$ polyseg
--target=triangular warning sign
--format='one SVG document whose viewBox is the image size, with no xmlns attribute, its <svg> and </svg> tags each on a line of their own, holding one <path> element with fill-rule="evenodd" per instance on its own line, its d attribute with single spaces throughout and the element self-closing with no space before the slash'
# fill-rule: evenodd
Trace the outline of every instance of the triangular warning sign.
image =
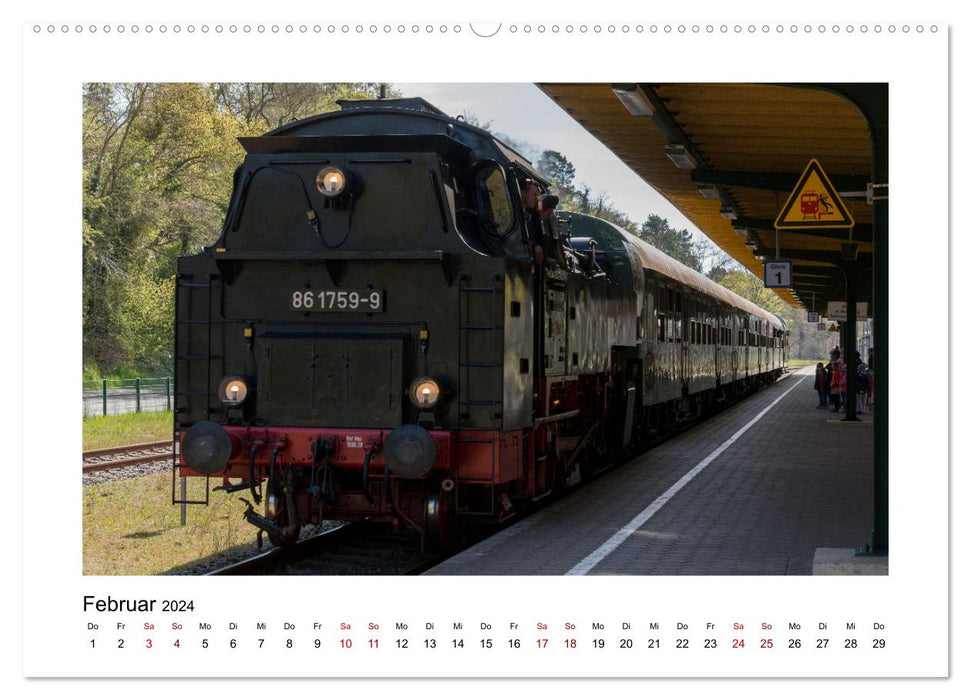
<svg viewBox="0 0 971 700">
<path fill-rule="evenodd" d="M 830 324 L 829 329 L 830 332 L 838 331 L 838 328 L 836 324 L 835 323 L 831 323 L 833 324 Z"/>
<path fill-rule="evenodd" d="M 782 229 L 841 228 L 851 228 L 854 224 L 853 218 L 838 195 L 834 187 L 816 159 L 811 159 L 776 220 L 775 228 Z"/>
</svg>

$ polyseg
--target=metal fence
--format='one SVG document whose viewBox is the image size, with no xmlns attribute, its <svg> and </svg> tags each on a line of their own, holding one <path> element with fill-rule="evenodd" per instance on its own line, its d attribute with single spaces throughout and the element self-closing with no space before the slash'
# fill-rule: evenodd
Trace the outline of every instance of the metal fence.
<svg viewBox="0 0 971 700">
<path fill-rule="evenodd" d="M 151 412 L 172 410 L 172 381 L 170 377 L 88 381 L 83 381 L 83 417 L 115 415 L 136 412 Z"/>
</svg>

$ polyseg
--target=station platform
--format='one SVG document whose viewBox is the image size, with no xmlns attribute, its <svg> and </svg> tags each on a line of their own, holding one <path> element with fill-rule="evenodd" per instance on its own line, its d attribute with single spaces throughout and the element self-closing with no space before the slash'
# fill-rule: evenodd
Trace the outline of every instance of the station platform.
<svg viewBox="0 0 971 700">
<path fill-rule="evenodd" d="M 423 575 L 811 575 L 817 550 L 856 549 L 864 544 L 873 526 L 873 413 L 863 412 L 856 422 L 841 420 L 844 416 L 817 407 L 817 395 L 813 388 L 813 366 L 787 374 L 748 399 L 583 486 L 545 508 L 429 570 Z"/>
</svg>

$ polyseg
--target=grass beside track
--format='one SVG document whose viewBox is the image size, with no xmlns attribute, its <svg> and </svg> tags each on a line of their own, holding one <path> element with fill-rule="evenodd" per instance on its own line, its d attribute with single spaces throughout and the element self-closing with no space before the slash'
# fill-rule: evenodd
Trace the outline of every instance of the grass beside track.
<svg viewBox="0 0 971 700">
<path fill-rule="evenodd" d="M 187 526 L 180 526 L 180 506 L 172 504 L 172 474 L 168 472 L 83 486 L 83 574 L 88 575 L 149 575 L 173 573 L 197 560 L 238 547 L 254 548 L 256 530 L 242 519 L 244 507 L 237 498 L 241 495 L 248 498 L 248 493 L 232 494 L 211 492 L 209 506 L 187 506 Z M 83 419 L 83 450 L 91 450 L 172 439 L 173 412 L 145 412 Z M 189 498 L 196 500 L 204 500 L 205 480 L 194 478 L 188 480 Z"/>
<path fill-rule="evenodd" d="M 813 360 L 791 359 L 786 363 L 790 370 L 796 370 L 808 366 L 815 366 L 818 362 L 822 362 L 825 366 L 830 360 Z"/>
<path fill-rule="evenodd" d="M 83 419 L 83 451 L 172 439 L 173 430 L 173 415 L 171 411 L 163 412 L 147 412 L 89 418 Z"/>
<path fill-rule="evenodd" d="M 170 472 L 83 486 L 83 575 L 147 575 L 178 573 L 178 569 L 199 559 L 237 547 L 254 549 L 256 530 L 241 518 L 244 507 L 237 498 L 248 493 L 226 494 L 218 491 L 210 494 L 210 506 L 188 506 L 186 527 L 180 526 L 180 507 L 171 503 L 172 476 Z M 194 478 L 188 480 L 189 498 L 204 499 L 205 480 Z"/>
</svg>

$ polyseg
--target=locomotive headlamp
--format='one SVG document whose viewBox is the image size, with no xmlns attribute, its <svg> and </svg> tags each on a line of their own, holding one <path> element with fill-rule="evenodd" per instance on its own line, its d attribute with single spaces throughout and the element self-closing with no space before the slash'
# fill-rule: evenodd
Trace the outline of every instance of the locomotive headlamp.
<svg viewBox="0 0 971 700">
<path fill-rule="evenodd" d="M 218 394 L 221 401 L 228 406 L 238 406 L 245 400 L 249 392 L 247 384 L 243 378 L 236 376 L 226 376 L 221 381 L 218 390 Z"/>
<path fill-rule="evenodd" d="M 327 197 L 332 198 L 338 197 L 345 191 L 348 181 L 347 175 L 339 168 L 331 166 L 324 168 L 317 173 L 316 180 L 316 186 L 320 193 Z"/>
<path fill-rule="evenodd" d="M 408 394 L 411 401 L 416 407 L 423 409 L 428 409 L 437 404 L 441 396 L 441 389 L 438 383 L 434 379 L 424 377 L 414 380 L 410 385 Z"/>
</svg>

